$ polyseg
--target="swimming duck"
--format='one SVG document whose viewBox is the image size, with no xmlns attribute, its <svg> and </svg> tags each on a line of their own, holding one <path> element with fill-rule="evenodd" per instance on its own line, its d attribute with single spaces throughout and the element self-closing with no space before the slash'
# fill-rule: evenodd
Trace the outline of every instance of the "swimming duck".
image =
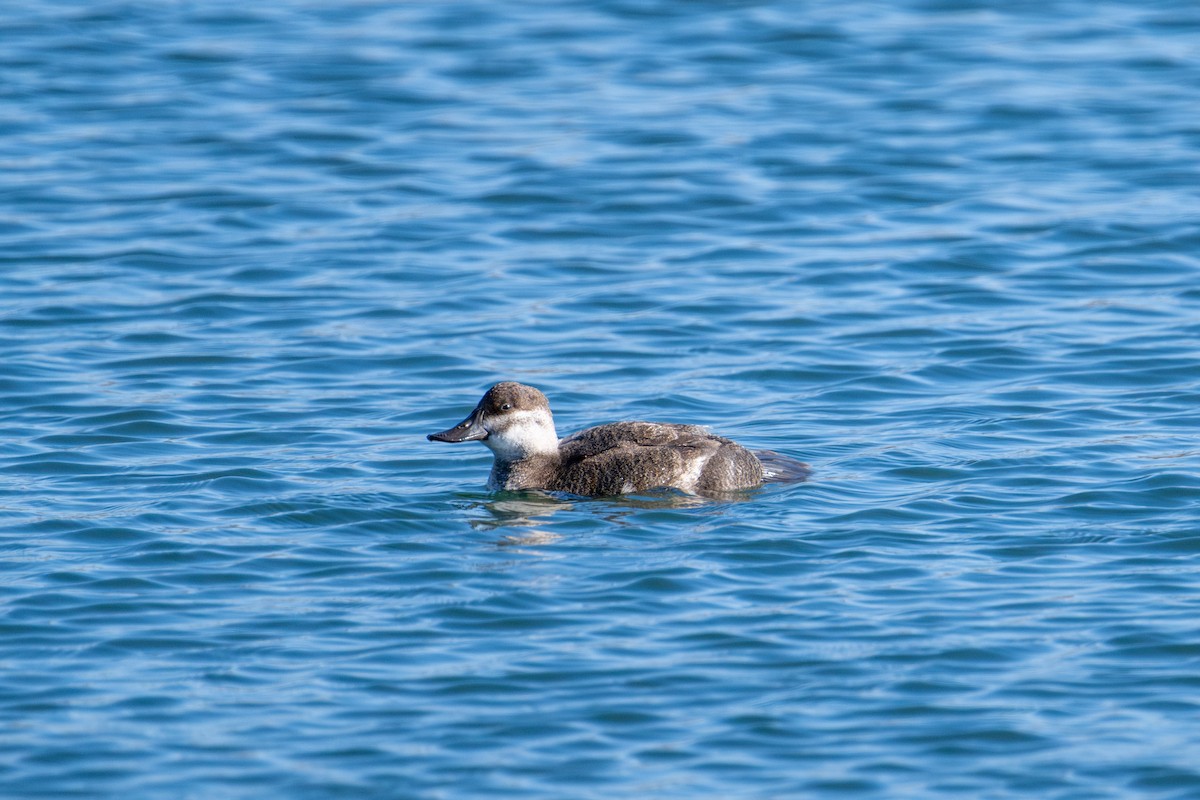
<svg viewBox="0 0 1200 800">
<path fill-rule="evenodd" d="M 655 489 L 675 489 L 687 493 L 709 496 L 756 487 L 766 480 L 802 480 L 808 476 L 808 466 L 766 450 L 757 455 L 738 444 L 695 425 L 628 421 L 591 427 L 559 440 L 547 399 L 539 389 L 515 382 L 501 382 L 490 388 L 465 420 L 449 429 L 426 436 L 430 441 L 455 442 L 480 441 L 495 454 L 487 488 L 495 490 L 548 490 L 584 496 L 611 496 Z"/>
</svg>

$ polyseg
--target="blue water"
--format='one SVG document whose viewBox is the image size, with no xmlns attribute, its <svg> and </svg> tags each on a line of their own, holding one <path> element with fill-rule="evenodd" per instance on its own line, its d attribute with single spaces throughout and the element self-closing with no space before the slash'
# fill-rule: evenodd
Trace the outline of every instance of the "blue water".
<svg viewBox="0 0 1200 800">
<path fill-rule="evenodd" d="M 29 0 L 0 14 L 0 793 L 13 798 L 1063 798 L 1200 798 L 1200 6 L 1163 0 L 731 2 L 76 2 Z M 426 442 L 501 378 L 530 382 L 549 394 L 561 432 L 626 417 L 702 423 L 755 449 L 774 449 L 813 464 L 810 483 L 766 487 L 737 503 L 664 495 L 590 501 L 487 493 L 488 451 Z"/>
</svg>

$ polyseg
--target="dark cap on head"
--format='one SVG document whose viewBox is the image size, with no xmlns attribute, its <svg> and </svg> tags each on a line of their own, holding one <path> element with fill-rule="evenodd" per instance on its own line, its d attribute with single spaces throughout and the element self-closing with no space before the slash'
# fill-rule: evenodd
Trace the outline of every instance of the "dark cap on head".
<svg viewBox="0 0 1200 800">
<path fill-rule="evenodd" d="M 544 394 L 536 388 L 515 382 L 505 381 L 494 385 L 486 392 L 468 417 L 454 427 L 427 436 L 427 440 L 448 442 L 479 441 L 487 438 L 488 432 L 483 423 L 484 418 L 503 414 L 513 410 L 529 410 L 541 408 L 549 412 L 548 402 Z"/>
</svg>

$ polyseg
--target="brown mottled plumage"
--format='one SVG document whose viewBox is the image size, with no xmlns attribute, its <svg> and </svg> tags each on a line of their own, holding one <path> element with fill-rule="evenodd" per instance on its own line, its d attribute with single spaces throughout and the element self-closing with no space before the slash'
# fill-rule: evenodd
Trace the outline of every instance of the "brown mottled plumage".
<svg viewBox="0 0 1200 800">
<path fill-rule="evenodd" d="M 759 486 L 765 479 L 803 480 L 807 475 L 807 466 L 772 453 L 774 465 L 785 467 L 766 475 L 760 458 L 738 444 L 693 425 L 644 422 L 618 422 L 589 428 L 559 441 L 547 400 L 538 389 L 513 382 L 503 382 L 491 387 L 465 421 L 445 431 L 428 436 L 429 440 L 453 442 L 481 440 L 496 456 L 488 483 L 490 488 L 512 490 L 541 489 L 588 496 L 609 496 L 667 487 L 707 496 Z"/>
</svg>

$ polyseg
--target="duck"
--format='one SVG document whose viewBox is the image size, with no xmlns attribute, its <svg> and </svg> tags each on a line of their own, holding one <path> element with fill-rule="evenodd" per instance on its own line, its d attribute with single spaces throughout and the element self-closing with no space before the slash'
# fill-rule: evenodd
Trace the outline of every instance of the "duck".
<svg viewBox="0 0 1200 800">
<path fill-rule="evenodd" d="M 729 439 L 713 434 L 699 425 L 637 421 L 614 422 L 587 428 L 563 439 L 558 438 L 548 400 L 538 388 L 507 380 L 490 387 L 467 417 L 451 428 L 426 436 L 429 441 L 452 443 L 479 441 L 491 450 L 494 459 L 487 485 L 492 491 L 547 491 L 587 497 L 616 496 L 658 490 L 676 490 L 686 494 L 713 497 L 755 488 L 766 482 L 800 481 L 808 478 L 809 466 L 771 451 L 754 452 Z"/>
</svg>

